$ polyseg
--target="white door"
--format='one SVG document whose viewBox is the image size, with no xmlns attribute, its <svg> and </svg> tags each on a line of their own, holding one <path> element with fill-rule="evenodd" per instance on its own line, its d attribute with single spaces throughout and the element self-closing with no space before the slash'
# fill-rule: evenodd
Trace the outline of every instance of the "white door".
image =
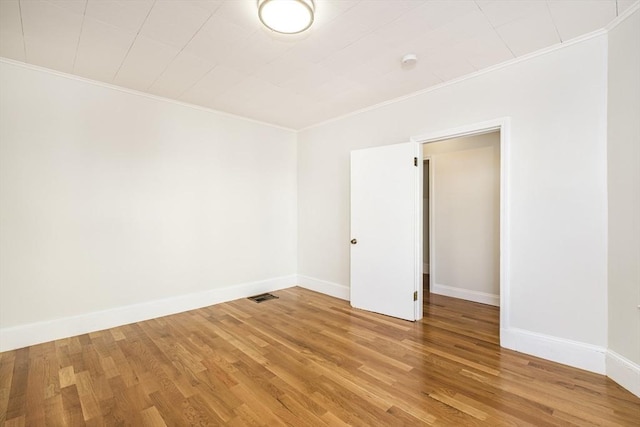
<svg viewBox="0 0 640 427">
<path fill-rule="evenodd" d="M 422 223 L 422 171 L 421 146 L 415 143 L 404 143 L 387 146 L 351 151 L 351 306 L 358 308 L 412 321 L 422 317 L 422 260 L 421 236 Z"/>
</svg>

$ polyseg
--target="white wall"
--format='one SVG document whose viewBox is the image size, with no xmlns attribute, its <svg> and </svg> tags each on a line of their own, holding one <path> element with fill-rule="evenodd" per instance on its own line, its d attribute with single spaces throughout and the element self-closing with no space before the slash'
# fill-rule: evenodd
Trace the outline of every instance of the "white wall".
<svg viewBox="0 0 640 427">
<path fill-rule="evenodd" d="M 6 334 L 3 344 L 28 325 L 187 295 L 200 295 L 200 306 L 217 300 L 216 291 L 230 295 L 228 288 L 290 275 L 288 286 L 295 284 L 296 260 L 296 137 L 295 132 L 95 84 L 7 62 L 0 62 L 0 325 Z"/>
<path fill-rule="evenodd" d="M 507 264 L 510 314 L 506 324 L 508 340 L 503 345 L 600 372 L 604 372 L 604 349 L 607 343 L 606 184 L 606 96 L 607 36 L 600 34 L 585 40 L 395 102 L 302 131 L 299 136 L 298 155 L 298 270 L 301 275 L 337 287 L 349 287 L 349 152 L 354 149 L 404 142 L 410 138 L 507 116 L 511 117 L 510 151 L 507 155 L 507 205 L 510 246 Z"/>
<path fill-rule="evenodd" d="M 432 220 L 435 262 L 433 267 L 431 292 L 499 306 L 500 284 L 499 258 L 500 243 L 500 133 L 493 132 L 484 134 L 425 144 L 422 153 L 430 155 L 434 190 L 431 196 L 434 213 Z"/>
<path fill-rule="evenodd" d="M 609 208 L 608 249 L 609 357 L 607 361 L 607 373 L 615 380 L 640 396 L 640 202 L 640 12 L 636 6 L 636 12 L 609 32 L 608 105 L 608 196 Z"/>
</svg>

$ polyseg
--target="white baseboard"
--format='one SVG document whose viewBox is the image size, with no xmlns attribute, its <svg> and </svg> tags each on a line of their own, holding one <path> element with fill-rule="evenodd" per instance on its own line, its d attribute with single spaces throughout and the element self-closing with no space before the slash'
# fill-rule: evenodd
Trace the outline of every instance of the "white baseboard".
<svg viewBox="0 0 640 427">
<path fill-rule="evenodd" d="M 605 347 L 598 346 L 542 334 L 515 328 L 501 329 L 500 334 L 500 345 L 506 348 L 556 362 L 600 374 L 605 374 L 605 355 L 607 351 Z"/>
<path fill-rule="evenodd" d="M 302 275 L 298 275 L 298 279 L 297 284 L 301 287 L 321 293 L 341 299 L 349 301 L 350 299 L 350 287 L 342 285 Z"/>
<path fill-rule="evenodd" d="M 433 284 L 430 289 L 431 293 L 452 297 L 495 306 L 500 306 L 500 296 L 483 292 L 470 290 L 438 284 Z"/>
<path fill-rule="evenodd" d="M 423 274 L 429 274 L 430 272 L 430 267 L 428 263 L 423 263 Z"/>
<path fill-rule="evenodd" d="M 606 375 L 621 386 L 628 390 L 636 396 L 640 398 L 640 365 L 633 362 L 620 355 L 612 350 L 608 350 L 606 356 Z"/>
<path fill-rule="evenodd" d="M 126 306 L 64 318 L 4 328 L 0 328 L 0 351 L 6 351 L 63 338 L 79 335 L 182 312 L 263 293 L 270 292 L 295 286 L 297 275 L 291 275 L 260 281 L 247 283 L 164 299 Z"/>
<path fill-rule="evenodd" d="M 191 294 L 70 317 L 0 329 L 0 348 L 2 352 L 59 339 L 97 331 L 182 312 L 267 292 L 271 292 L 291 287 L 297 283 L 301 287 L 348 301 L 350 297 L 350 287 L 302 275 L 290 275 L 261 281 L 242 284 Z M 606 375 L 626 389 L 640 398 L 640 366 L 612 351 L 601 347 L 532 332 L 515 328 L 501 329 L 500 340 L 503 347 L 567 365 Z M 453 289 L 458 289 L 436 284 L 431 292 L 476 301 L 472 298 L 452 294 L 456 292 L 445 293 Z M 491 304 L 486 298 L 499 298 L 493 295 L 461 290 L 464 292 L 483 295 L 484 300 L 476 302 Z"/>
</svg>

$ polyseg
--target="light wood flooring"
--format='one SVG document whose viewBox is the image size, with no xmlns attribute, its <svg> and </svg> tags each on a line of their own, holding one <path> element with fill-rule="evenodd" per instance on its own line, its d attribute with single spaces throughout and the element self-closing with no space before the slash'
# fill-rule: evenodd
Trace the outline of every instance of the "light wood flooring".
<svg viewBox="0 0 640 427">
<path fill-rule="evenodd" d="M 273 293 L 281 298 L 257 304 L 248 300 L 240 300 L 179 314 L 34 346 L 0 354 L 0 426 L 97 426 L 101 425 L 160 426 L 218 425 L 297 426 L 330 425 L 392 426 L 446 425 L 455 426 L 640 425 L 640 400 L 605 377 L 500 348 L 498 344 L 498 308 L 435 295 L 425 301 L 425 319 L 413 323 L 352 309 L 347 302 L 297 287 Z"/>
</svg>

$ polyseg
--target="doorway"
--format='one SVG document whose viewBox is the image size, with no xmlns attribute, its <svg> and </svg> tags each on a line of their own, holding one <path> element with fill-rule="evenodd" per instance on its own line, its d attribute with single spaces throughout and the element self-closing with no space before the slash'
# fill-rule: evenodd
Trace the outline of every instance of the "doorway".
<svg viewBox="0 0 640 427">
<path fill-rule="evenodd" d="M 429 239 L 430 244 L 425 243 L 425 270 L 429 275 L 424 279 L 431 280 L 428 292 L 499 307 L 500 292 L 500 131 L 493 131 L 478 134 L 432 142 L 423 147 L 426 166 L 433 164 L 431 168 L 425 170 L 425 187 L 423 191 L 427 202 L 432 199 L 434 203 L 424 209 L 425 223 L 424 241 Z M 429 189 L 432 193 L 429 198 Z"/>
<path fill-rule="evenodd" d="M 351 303 L 354 307 L 408 320 L 420 320 L 423 316 L 423 162 L 423 147 L 445 140 L 489 133 L 497 131 L 499 136 L 499 197 L 498 238 L 499 251 L 498 261 L 499 297 L 491 296 L 499 301 L 501 334 L 509 330 L 508 319 L 509 300 L 508 259 L 509 253 L 507 195 L 509 124 L 509 118 L 502 118 L 469 126 L 412 137 L 409 142 L 356 150 L 351 151 Z M 430 226 L 430 242 L 429 265 L 432 293 L 437 286 L 438 264 L 433 255 L 439 251 L 433 246 L 435 228 Z M 429 174 L 432 178 L 439 165 L 431 159 L 429 165 Z M 429 209 L 432 213 L 439 202 L 430 197 Z M 434 180 L 429 179 L 430 195 L 433 195 Z M 482 291 L 467 290 L 478 297 Z"/>
</svg>

